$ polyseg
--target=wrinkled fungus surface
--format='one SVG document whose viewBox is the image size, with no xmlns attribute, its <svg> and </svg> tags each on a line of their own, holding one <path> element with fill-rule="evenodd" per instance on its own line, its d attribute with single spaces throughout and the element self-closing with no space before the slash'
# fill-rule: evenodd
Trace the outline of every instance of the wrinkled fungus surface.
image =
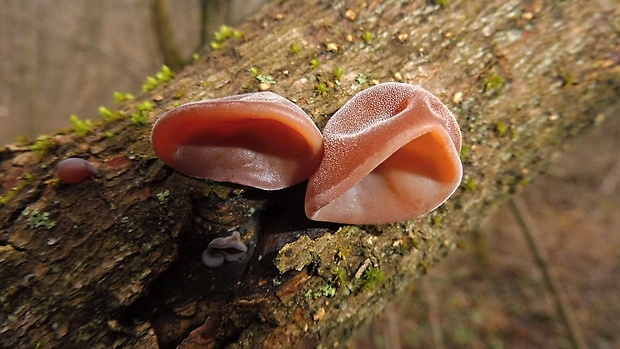
<svg viewBox="0 0 620 349">
<path fill-rule="evenodd" d="M 445 105 L 429 92 L 418 86 L 400 83 L 383 83 L 367 89 L 355 96 L 333 115 L 324 128 L 324 157 L 317 171 L 310 179 L 306 196 L 306 214 L 310 219 L 350 224 L 382 224 L 415 218 L 438 207 L 456 190 L 462 178 L 462 166 L 459 156 L 461 145 L 461 134 L 455 118 Z"/>
</svg>

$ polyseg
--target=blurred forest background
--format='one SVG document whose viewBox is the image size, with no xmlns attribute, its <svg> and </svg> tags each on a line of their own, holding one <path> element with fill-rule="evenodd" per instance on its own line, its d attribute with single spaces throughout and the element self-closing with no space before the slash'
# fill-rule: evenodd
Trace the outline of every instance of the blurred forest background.
<svg viewBox="0 0 620 349">
<path fill-rule="evenodd" d="M 555 161 L 548 174 L 520 194 L 521 213 L 530 219 L 529 233 L 520 225 L 513 205 L 508 205 L 488 220 L 478 232 L 469 235 L 449 258 L 412 286 L 409 293 L 389 308 L 348 346 L 352 348 L 620 348 L 620 185 L 620 116 L 616 116 L 588 135 L 567 145 L 567 151 Z M 97 107 L 111 104 L 114 90 L 138 94 L 145 77 L 159 70 L 164 60 L 155 24 L 154 6 L 168 4 L 170 22 L 180 58 L 190 61 L 193 54 L 212 40 L 212 35 L 223 22 L 233 26 L 259 10 L 263 0 L 111 0 L 0 0 L 0 144 L 14 143 L 21 135 L 29 139 L 70 125 L 69 115 L 75 114 L 82 118 L 98 119 Z M 620 55 L 619 48 L 610 47 L 610 51 Z"/>
</svg>

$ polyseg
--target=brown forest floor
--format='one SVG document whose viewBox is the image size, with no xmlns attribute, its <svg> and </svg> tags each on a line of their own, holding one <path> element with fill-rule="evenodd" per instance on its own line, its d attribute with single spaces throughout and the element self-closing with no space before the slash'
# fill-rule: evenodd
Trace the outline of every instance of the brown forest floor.
<svg viewBox="0 0 620 349">
<path fill-rule="evenodd" d="M 501 209 L 483 225 L 479 234 L 474 234 L 426 277 L 413 285 L 405 297 L 388 308 L 382 317 L 374 322 L 350 344 L 349 348 L 386 348 L 393 349 L 416 348 L 572 348 L 568 333 L 554 305 L 554 299 L 545 286 L 542 272 L 538 267 L 512 212 L 508 206 Z M 537 231 L 540 244 L 547 257 L 549 268 L 556 276 L 574 314 L 575 319 L 589 348 L 620 348 L 620 116 L 616 116 L 578 140 L 557 160 L 548 174 L 540 178 L 521 195 Z"/>
</svg>

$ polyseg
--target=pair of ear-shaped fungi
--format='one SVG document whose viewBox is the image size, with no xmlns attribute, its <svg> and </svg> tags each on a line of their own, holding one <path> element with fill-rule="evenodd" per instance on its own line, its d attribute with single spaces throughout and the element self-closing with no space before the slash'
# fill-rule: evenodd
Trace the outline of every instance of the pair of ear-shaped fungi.
<svg viewBox="0 0 620 349">
<path fill-rule="evenodd" d="M 331 117 L 321 134 L 311 119 L 294 103 L 271 92 L 252 93 L 185 104 L 166 113 L 155 123 L 152 133 L 152 141 L 156 154 L 171 167 L 189 176 L 236 183 L 266 190 L 275 190 L 294 185 L 309 178 L 305 201 L 306 216 L 313 220 L 352 224 L 381 224 L 415 218 L 438 207 L 456 190 L 462 178 L 462 166 L 460 160 L 461 134 L 454 116 L 434 95 L 418 86 L 401 83 L 384 83 L 369 88 L 356 95 Z"/>
</svg>

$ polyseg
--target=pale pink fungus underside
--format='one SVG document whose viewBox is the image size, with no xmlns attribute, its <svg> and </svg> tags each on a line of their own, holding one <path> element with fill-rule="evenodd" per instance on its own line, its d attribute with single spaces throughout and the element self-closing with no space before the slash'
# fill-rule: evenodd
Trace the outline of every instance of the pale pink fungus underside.
<svg viewBox="0 0 620 349">
<path fill-rule="evenodd" d="M 381 224 L 412 219 L 435 209 L 454 193 L 461 181 L 462 167 L 459 155 L 461 147 L 461 134 L 455 118 L 445 105 L 429 92 L 418 86 L 400 83 L 383 83 L 367 89 L 355 96 L 332 116 L 323 131 L 324 139 L 324 157 L 317 171 L 310 179 L 306 196 L 306 215 L 313 220 L 353 224 Z"/>
<path fill-rule="evenodd" d="M 316 169 L 322 158 L 322 136 L 314 123 L 303 110 L 290 101 L 274 93 L 268 92 L 257 92 L 185 104 L 166 113 L 155 123 L 152 133 L 152 141 L 154 149 L 159 158 L 176 170 L 193 177 L 240 184 L 267 190 L 275 190 L 291 186 L 307 179 Z"/>
<path fill-rule="evenodd" d="M 202 255 L 202 259 L 204 264 L 210 267 L 217 267 L 223 264 L 224 261 L 235 261 L 240 259 L 247 251 L 247 247 L 240 241 L 240 235 L 238 231 L 234 231 L 231 236 L 217 238 L 211 241 Z"/>
</svg>

